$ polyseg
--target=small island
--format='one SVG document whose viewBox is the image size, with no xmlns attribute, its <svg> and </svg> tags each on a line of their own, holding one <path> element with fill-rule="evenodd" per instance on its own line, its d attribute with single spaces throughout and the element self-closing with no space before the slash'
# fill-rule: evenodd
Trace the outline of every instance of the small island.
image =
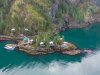
<svg viewBox="0 0 100 75">
<path fill-rule="evenodd" d="M 13 41 L 16 43 L 14 44 L 9 44 L 5 45 L 5 47 L 3 48 L 10 50 L 15 50 L 13 49 L 18 48 L 18 50 L 26 53 L 30 55 L 44 55 L 52 53 L 59 52 L 66 55 L 75 55 L 84 53 L 88 54 L 86 53 L 93 53 L 93 51 L 91 50 L 81 50 L 77 48 L 77 46 L 69 42 L 65 42 L 63 37 L 62 39 L 61 37 L 57 35 L 53 38 L 52 37 L 52 42 L 50 38 L 48 39 L 44 39 L 46 40 L 39 39 L 42 37 L 38 38 L 33 36 L 29 36 L 23 35 L 23 37 L 21 33 L 21 36 L 17 37 L 13 36 L 7 36 L 9 37 L 5 36 L 2 36 L 1 41 L 7 41 L 8 40 Z"/>
</svg>

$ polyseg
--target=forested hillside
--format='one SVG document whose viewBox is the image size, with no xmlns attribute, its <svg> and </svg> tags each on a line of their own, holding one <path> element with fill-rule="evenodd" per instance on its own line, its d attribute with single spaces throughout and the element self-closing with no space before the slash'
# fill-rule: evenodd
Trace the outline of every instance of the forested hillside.
<svg viewBox="0 0 100 75">
<path fill-rule="evenodd" d="M 30 30 L 26 33 L 29 34 L 33 35 L 36 34 L 47 33 L 47 35 L 57 31 L 58 30 L 65 25 L 65 26 L 69 24 L 71 22 L 78 22 L 76 23 L 85 22 L 89 22 L 95 15 L 100 14 L 100 4 L 99 0 L 0 0 L 0 33 L 3 34 L 8 34 L 10 33 L 12 28 L 15 28 L 15 34 L 24 33 L 25 33 L 24 29 L 26 28 Z"/>
</svg>

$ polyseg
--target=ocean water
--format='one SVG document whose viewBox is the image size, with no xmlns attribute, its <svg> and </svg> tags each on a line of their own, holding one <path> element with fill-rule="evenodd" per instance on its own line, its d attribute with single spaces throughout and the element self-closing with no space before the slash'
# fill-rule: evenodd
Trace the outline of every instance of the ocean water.
<svg viewBox="0 0 100 75">
<path fill-rule="evenodd" d="M 95 54 L 83 55 L 79 55 L 73 56 L 63 55 L 59 53 L 49 54 L 47 55 L 31 56 L 17 50 L 12 51 L 8 51 L 3 48 L 5 44 L 9 43 L 13 43 L 11 42 L 0 42 L 0 75 L 100 75 L 100 66 L 99 68 L 100 60 L 100 24 L 93 24 L 92 26 L 82 29 L 69 29 L 65 31 L 60 33 L 60 35 L 64 35 L 65 36 L 65 40 L 71 42 L 75 44 L 81 49 L 91 49 L 95 51 L 96 52 Z"/>
</svg>

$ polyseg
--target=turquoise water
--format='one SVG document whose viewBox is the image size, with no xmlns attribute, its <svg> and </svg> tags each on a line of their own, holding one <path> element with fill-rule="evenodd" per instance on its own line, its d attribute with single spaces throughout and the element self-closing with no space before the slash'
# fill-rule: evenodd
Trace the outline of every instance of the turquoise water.
<svg viewBox="0 0 100 75">
<path fill-rule="evenodd" d="M 93 25 L 87 28 L 81 29 L 69 29 L 65 31 L 60 33 L 60 35 L 64 35 L 65 36 L 65 40 L 71 42 L 75 44 L 81 49 L 91 49 L 97 51 L 97 54 L 93 55 L 86 56 L 82 55 L 70 56 L 63 55 L 59 53 L 50 54 L 48 55 L 32 56 L 28 55 L 25 53 L 21 52 L 17 50 L 12 51 L 8 51 L 3 48 L 5 44 L 9 43 L 13 43 L 11 42 L 1 42 L 0 45 L 0 75 L 32 75 L 62 75 L 74 75 L 100 75 L 100 68 L 98 67 L 100 62 L 99 56 L 100 58 L 100 51 L 99 53 L 100 47 L 100 24 L 99 24 L 94 25 L 93 23 Z"/>
<path fill-rule="evenodd" d="M 66 31 L 61 33 L 61 35 L 64 35 L 66 42 L 68 39 L 68 41 L 73 43 L 77 45 L 79 48 L 84 49 L 84 48 L 89 49 L 98 49 L 96 48 L 100 47 L 99 43 L 100 45 L 100 25 L 99 27 L 100 24 L 96 24 L 96 26 L 94 23 L 93 25 L 87 28 L 81 29 L 72 29 L 66 30 Z"/>
</svg>

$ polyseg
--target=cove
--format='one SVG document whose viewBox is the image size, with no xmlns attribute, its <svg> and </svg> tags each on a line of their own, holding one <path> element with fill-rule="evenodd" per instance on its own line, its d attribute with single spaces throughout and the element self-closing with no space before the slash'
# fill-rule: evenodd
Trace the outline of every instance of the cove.
<svg viewBox="0 0 100 75">
<path fill-rule="evenodd" d="M 100 30 L 100 24 L 98 23 L 94 23 L 96 24 L 93 24 L 88 27 L 83 29 L 84 28 L 76 29 L 69 29 L 65 31 L 60 33 L 62 35 L 64 35 L 66 41 L 72 42 L 72 43 L 76 44 L 79 48 L 84 49 L 84 48 L 87 49 L 98 49 L 96 48 L 100 47 L 99 45 L 100 43 L 100 32 L 99 34 Z"/>
</svg>

